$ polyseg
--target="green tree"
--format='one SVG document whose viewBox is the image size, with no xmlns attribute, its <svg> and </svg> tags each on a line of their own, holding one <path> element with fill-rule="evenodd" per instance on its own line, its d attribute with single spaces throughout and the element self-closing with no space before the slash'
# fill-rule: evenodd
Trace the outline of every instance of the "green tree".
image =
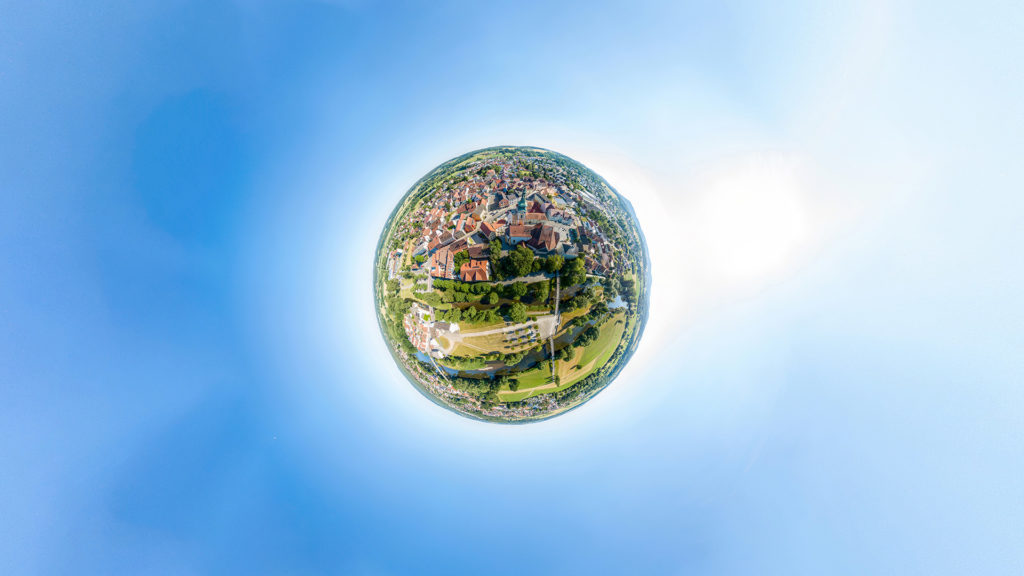
<svg viewBox="0 0 1024 576">
<path fill-rule="evenodd" d="M 582 331 L 581 333 L 574 343 L 574 345 L 585 347 L 593 343 L 599 337 L 599 330 L 592 326 L 590 326 Z"/>
<path fill-rule="evenodd" d="M 504 278 L 503 267 L 501 264 L 501 243 L 499 239 L 490 240 L 489 247 L 489 258 L 491 271 L 493 278 L 500 280 Z"/>
<path fill-rule="evenodd" d="M 504 363 L 508 366 L 514 366 L 519 363 L 523 360 L 525 356 L 525 352 L 518 352 L 516 353 L 510 353 L 503 356 L 502 361 Z"/>
<path fill-rule="evenodd" d="M 559 272 L 562 268 L 564 264 L 564 259 L 561 255 L 552 255 L 546 258 L 544 265 L 546 271 L 550 273 L 555 273 Z"/>
<path fill-rule="evenodd" d="M 586 278 L 586 274 L 582 258 L 575 258 L 567 261 L 562 268 L 562 278 L 567 285 L 575 285 L 583 283 Z"/>
<path fill-rule="evenodd" d="M 533 252 L 524 245 L 520 243 L 516 248 L 509 253 L 508 259 L 510 272 L 515 276 L 519 277 L 528 275 L 531 271 L 534 258 Z"/>
<path fill-rule="evenodd" d="M 543 281 L 530 284 L 529 288 L 533 301 L 537 303 L 543 303 L 548 299 L 550 292 L 550 284 L 548 280 Z"/>
<path fill-rule="evenodd" d="M 495 305 L 500 299 L 500 295 L 496 292 L 491 292 L 484 298 L 484 302 L 489 305 Z"/>
<path fill-rule="evenodd" d="M 525 321 L 527 317 L 525 306 L 522 303 L 516 302 L 509 307 L 509 319 L 515 323 L 521 323 Z"/>
<path fill-rule="evenodd" d="M 518 299 L 527 294 L 528 290 L 527 285 L 522 282 L 513 282 L 509 287 L 509 292 L 512 298 Z"/>
</svg>

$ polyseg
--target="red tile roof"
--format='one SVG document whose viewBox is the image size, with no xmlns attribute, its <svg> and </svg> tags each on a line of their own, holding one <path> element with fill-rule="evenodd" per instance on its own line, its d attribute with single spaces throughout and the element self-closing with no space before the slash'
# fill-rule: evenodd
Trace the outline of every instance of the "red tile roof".
<svg viewBox="0 0 1024 576">
<path fill-rule="evenodd" d="M 534 229 L 531 240 L 527 244 L 540 250 L 551 252 L 558 245 L 559 235 L 551 226 L 544 225 Z"/>
<path fill-rule="evenodd" d="M 494 234 L 495 230 L 491 224 L 485 221 L 481 223 L 480 228 L 480 232 L 482 233 L 490 239 Z"/>
<path fill-rule="evenodd" d="M 530 232 L 526 226 L 520 225 L 513 225 L 508 227 L 508 234 L 510 238 L 530 238 Z"/>
<path fill-rule="evenodd" d="M 488 260 L 470 260 L 462 265 L 460 269 L 460 275 L 463 281 L 470 282 L 486 281 L 489 280 Z"/>
</svg>

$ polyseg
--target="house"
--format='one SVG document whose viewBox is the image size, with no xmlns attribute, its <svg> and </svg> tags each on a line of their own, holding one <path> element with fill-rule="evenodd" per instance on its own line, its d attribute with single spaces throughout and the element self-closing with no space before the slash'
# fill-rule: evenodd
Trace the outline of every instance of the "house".
<svg viewBox="0 0 1024 576">
<path fill-rule="evenodd" d="M 521 225 L 510 225 L 507 230 L 507 240 L 510 245 L 514 245 L 531 239 L 531 232 L 528 227 Z"/>
<path fill-rule="evenodd" d="M 527 212 L 535 214 L 545 214 L 547 210 L 551 208 L 550 203 L 534 200 L 530 206 Z"/>
<path fill-rule="evenodd" d="M 552 221 L 563 224 L 572 224 L 572 217 L 564 210 L 559 209 L 552 206 L 547 209 L 546 214 L 547 218 Z"/>
<path fill-rule="evenodd" d="M 493 240 L 496 235 L 496 230 L 491 223 L 485 221 L 480 224 L 480 232 L 488 241 Z"/>
<path fill-rule="evenodd" d="M 559 235 L 552 226 L 547 225 L 544 225 L 533 228 L 530 239 L 527 243 L 527 245 L 539 252 L 545 253 L 554 251 L 558 244 L 559 240 Z"/>
<path fill-rule="evenodd" d="M 475 260 L 480 259 L 488 259 L 490 252 L 489 245 L 485 244 L 477 244 L 469 247 L 467 251 L 470 258 Z"/>
<path fill-rule="evenodd" d="M 489 262 L 486 260 L 470 260 L 462 265 L 459 272 L 461 279 L 466 282 L 489 281 Z"/>
<path fill-rule="evenodd" d="M 440 321 L 434 323 L 434 327 L 437 332 L 444 333 L 446 332 L 451 333 L 458 333 L 460 328 L 458 323 L 452 323 Z"/>
<path fill-rule="evenodd" d="M 454 253 L 450 250 L 446 248 L 441 248 L 432 254 L 425 267 L 430 275 L 436 278 L 449 279 L 454 279 Z"/>
<path fill-rule="evenodd" d="M 471 213 L 472 219 L 478 222 L 482 220 L 485 209 L 485 204 L 481 203 L 476 206 L 476 207 Z"/>
<path fill-rule="evenodd" d="M 409 312 L 403 317 L 403 326 L 408 337 L 413 346 L 419 351 L 424 353 L 428 353 L 436 346 L 436 342 L 432 337 L 432 332 L 433 324 L 429 319 L 429 310 L 415 302 L 411 307 Z"/>
</svg>

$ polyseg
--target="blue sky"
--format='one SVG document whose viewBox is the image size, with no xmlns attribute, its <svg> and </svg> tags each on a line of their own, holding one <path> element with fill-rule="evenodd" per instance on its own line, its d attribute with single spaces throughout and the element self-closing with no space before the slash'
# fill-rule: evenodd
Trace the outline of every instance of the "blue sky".
<svg viewBox="0 0 1024 576">
<path fill-rule="evenodd" d="M 0 566 L 5 574 L 1020 574 L 1024 569 L 1024 270 L 1020 155 L 1024 130 L 1022 10 L 1011 2 L 822 4 L 811 2 L 450 3 L 263 2 L 1 3 L 0 22 Z M 377 332 L 370 291 L 371 252 L 387 214 L 410 184 L 439 163 L 468 150 L 498 144 L 536 144 L 568 154 L 594 168 L 635 203 L 653 258 L 652 320 L 636 357 L 612 386 L 583 408 L 549 422 L 513 427 L 486 425 L 444 412 L 419 395 L 395 369 Z"/>
</svg>

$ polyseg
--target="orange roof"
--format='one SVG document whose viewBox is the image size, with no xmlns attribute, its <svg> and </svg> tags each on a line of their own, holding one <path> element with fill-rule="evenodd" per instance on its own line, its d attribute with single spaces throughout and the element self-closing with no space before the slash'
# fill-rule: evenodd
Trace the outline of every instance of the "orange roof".
<svg viewBox="0 0 1024 576">
<path fill-rule="evenodd" d="M 520 225 L 513 225 L 508 227 L 508 233 L 510 237 L 529 238 L 530 234 L 526 226 Z"/>
<path fill-rule="evenodd" d="M 462 265 L 460 269 L 460 275 L 463 281 L 471 282 L 484 281 L 489 279 L 488 260 L 470 260 Z"/>
</svg>

